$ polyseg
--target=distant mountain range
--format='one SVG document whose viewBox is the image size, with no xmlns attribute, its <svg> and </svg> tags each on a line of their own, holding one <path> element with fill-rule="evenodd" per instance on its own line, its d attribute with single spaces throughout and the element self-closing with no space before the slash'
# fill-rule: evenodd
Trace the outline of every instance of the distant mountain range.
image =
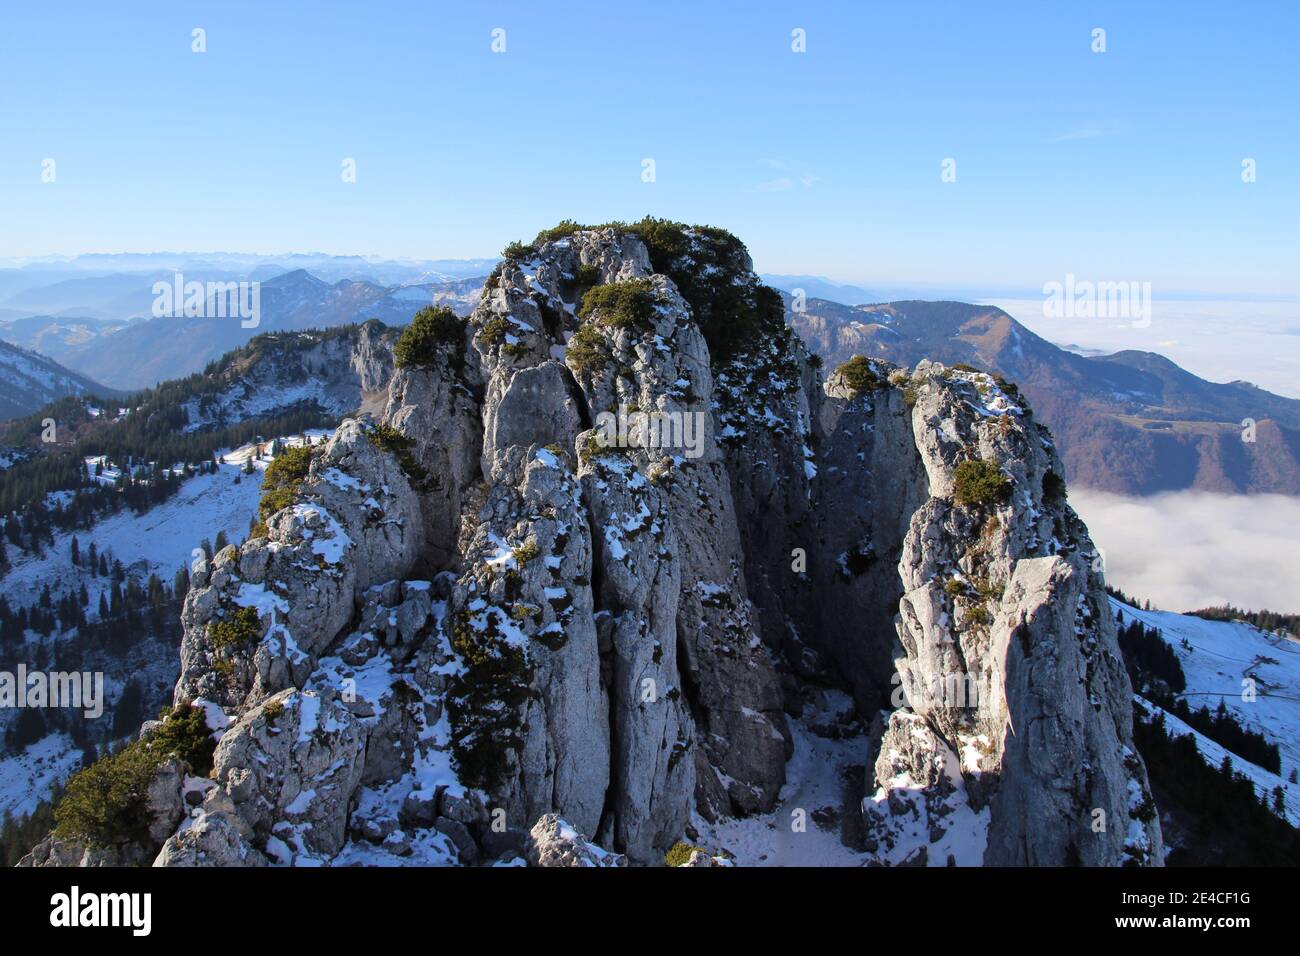
<svg viewBox="0 0 1300 956">
<path fill-rule="evenodd" d="M 25 291 L 53 286 L 64 281 L 105 279 L 181 272 L 198 279 L 221 276 L 244 279 L 266 279 L 302 268 L 331 283 L 343 279 L 362 279 L 386 286 L 463 278 L 488 274 L 497 258 L 444 259 L 428 260 L 326 255 L 322 253 L 296 253 L 277 255 L 238 253 L 155 252 L 145 253 L 88 254 L 72 257 L 47 257 L 0 260 L 0 309 L 23 309 L 23 299 L 14 304 L 9 300 Z M 88 284 L 85 288 L 93 294 L 97 288 Z"/>
<path fill-rule="evenodd" d="M 144 388 L 197 371 L 262 332 L 338 326 L 376 318 L 403 325 L 420 306 L 437 302 L 467 315 L 495 258 L 418 260 L 302 253 L 271 255 L 239 253 L 158 252 L 101 254 L 0 260 L 0 340 L 46 356 L 48 385 L 41 376 L 8 375 L 2 417 L 25 414 L 77 390 L 62 390 L 58 382 L 90 382 L 103 394 Z M 247 329 L 232 319 L 154 318 L 155 282 L 172 282 L 178 274 L 187 282 L 261 282 L 261 322 Z"/>
<path fill-rule="evenodd" d="M 444 275 L 431 281 L 391 286 L 351 278 L 330 282 L 301 269 L 260 282 L 260 318 L 256 327 L 245 328 L 237 318 L 142 318 L 129 321 L 45 315 L 0 322 L 0 337 L 14 344 L 40 350 L 54 359 L 115 389 L 134 390 L 195 372 L 261 333 L 335 327 L 376 318 L 388 324 L 403 325 L 422 305 L 443 304 L 466 315 L 476 301 L 484 278 L 450 278 Z M 152 277 L 129 276 L 152 302 Z M 184 278 L 205 281 L 199 274 L 187 272 Z"/>
<path fill-rule="evenodd" d="M 802 289 L 805 297 L 822 299 L 841 304 L 848 305 L 875 300 L 880 297 L 857 285 L 838 283 L 819 276 L 809 275 L 762 274 L 760 277 L 764 283 L 778 289 L 787 290 L 793 293 L 797 289 Z"/>
<path fill-rule="evenodd" d="M 999 308 L 956 302 L 905 301 L 853 307 L 822 299 L 808 298 L 804 312 L 790 312 L 791 296 L 786 293 L 787 320 L 811 348 L 832 366 L 859 354 L 910 366 L 927 357 L 948 364 L 963 363 L 998 374 L 1018 385 L 1058 440 L 1069 482 L 1125 494 L 1146 494 L 1179 489 L 1300 495 L 1300 400 L 1278 396 L 1245 382 L 1218 384 L 1203 380 L 1153 352 L 1124 351 L 1109 355 L 1079 355 L 1042 339 Z M 1253 443 L 1244 425 L 1248 419 L 1254 422 Z"/>
</svg>

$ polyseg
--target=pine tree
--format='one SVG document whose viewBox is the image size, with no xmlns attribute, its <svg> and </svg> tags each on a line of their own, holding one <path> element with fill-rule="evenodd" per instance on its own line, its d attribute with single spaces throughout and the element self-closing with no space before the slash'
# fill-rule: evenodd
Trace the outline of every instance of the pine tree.
<svg viewBox="0 0 1300 956">
<path fill-rule="evenodd" d="M 144 706 L 143 697 L 140 687 L 133 679 L 124 688 L 114 713 L 113 732 L 115 736 L 120 737 L 132 734 L 138 729 L 144 718 Z"/>
<path fill-rule="evenodd" d="M 42 739 L 46 734 L 47 730 L 45 717 L 40 709 L 24 708 L 19 713 L 18 717 L 9 733 L 9 744 L 14 750 L 22 751 L 32 744 Z"/>
</svg>

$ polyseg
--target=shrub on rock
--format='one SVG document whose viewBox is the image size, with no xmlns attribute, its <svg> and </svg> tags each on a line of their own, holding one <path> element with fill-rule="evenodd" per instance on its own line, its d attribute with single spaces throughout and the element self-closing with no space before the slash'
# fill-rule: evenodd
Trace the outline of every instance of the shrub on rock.
<svg viewBox="0 0 1300 956">
<path fill-rule="evenodd" d="M 881 387 L 884 383 L 880 376 L 875 372 L 869 360 L 862 355 L 855 355 L 848 361 L 838 366 L 834 373 L 844 385 L 852 391 L 855 397 L 865 392 L 872 391 Z"/>
<path fill-rule="evenodd" d="M 394 347 L 395 364 L 398 368 L 411 367 L 428 367 L 434 364 L 439 353 L 446 350 L 455 358 L 459 358 L 464 346 L 466 322 L 447 307 L 430 307 L 421 308 L 403 331 Z"/>
<path fill-rule="evenodd" d="M 977 459 L 960 462 L 954 471 L 955 489 L 955 499 L 959 504 L 970 507 L 982 507 L 1003 501 L 1009 497 L 1011 489 L 1011 481 L 994 462 Z"/>
</svg>

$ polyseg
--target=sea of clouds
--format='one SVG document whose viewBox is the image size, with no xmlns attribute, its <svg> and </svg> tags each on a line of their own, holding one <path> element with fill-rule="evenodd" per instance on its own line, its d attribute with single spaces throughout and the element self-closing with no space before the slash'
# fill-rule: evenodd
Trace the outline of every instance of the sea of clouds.
<svg viewBox="0 0 1300 956">
<path fill-rule="evenodd" d="M 1137 599 L 1149 599 L 1162 610 L 1185 611 L 1227 603 L 1246 610 L 1261 609 L 1300 614 L 1300 498 L 1281 495 L 1233 495 L 1194 491 L 1171 492 L 1138 499 L 1085 488 L 1070 488 L 1069 501 L 1088 525 L 1095 543 L 1104 551 L 1107 582 Z"/>
</svg>

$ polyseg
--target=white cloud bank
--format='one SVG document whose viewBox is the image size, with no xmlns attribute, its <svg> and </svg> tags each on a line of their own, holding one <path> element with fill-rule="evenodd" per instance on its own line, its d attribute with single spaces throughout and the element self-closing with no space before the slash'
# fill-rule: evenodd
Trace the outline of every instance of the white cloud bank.
<svg viewBox="0 0 1300 956">
<path fill-rule="evenodd" d="M 1192 491 L 1174 492 L 1143 498 L 1121 496 L 1086 488 L 1070 488 L 1069 501 L 1088 525 L 1095 543 L 1104 551 L 1107 582 L 1138 599 L 1148 598 L 1161 609 L 1183 611 L 1228 603 L 1244 609 L 1265 609 L 1289 613 L 1300 613 L 1300 498 L 1280 495 L 1231 495 Z"/>
</svg>

